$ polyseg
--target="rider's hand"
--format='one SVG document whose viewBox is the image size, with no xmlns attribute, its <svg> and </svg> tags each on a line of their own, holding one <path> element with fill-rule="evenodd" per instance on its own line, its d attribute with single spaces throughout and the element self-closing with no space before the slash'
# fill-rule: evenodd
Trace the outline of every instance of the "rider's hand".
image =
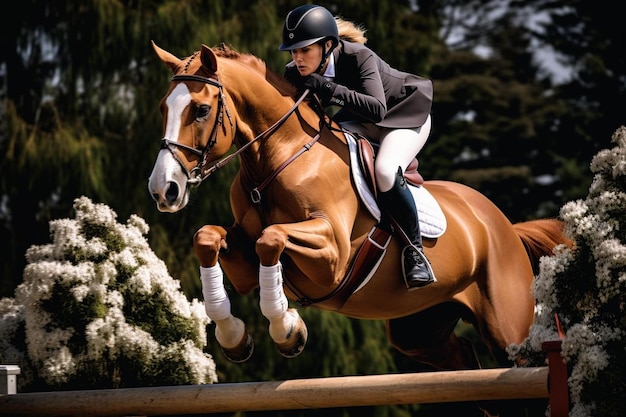
<svg viewBox="0 0 626 417">
<path fill-rule="evenodd" d="M 316 73 L 313 73 L 307 77 L 304 86 L 312 91 L 312 92 L 317 94 L 321 101 L 328 101 L 332 96 L 337 86 L 336 84 L 328 80 L 324 77 Z"/>
</svg>

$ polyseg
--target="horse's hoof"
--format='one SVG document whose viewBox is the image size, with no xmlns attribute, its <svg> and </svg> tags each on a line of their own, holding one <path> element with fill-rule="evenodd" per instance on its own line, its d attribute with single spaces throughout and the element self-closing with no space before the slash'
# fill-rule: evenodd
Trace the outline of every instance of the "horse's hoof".
<svg viewBox="0 0 626 417">
<path fill-rule="evenodd" d="M 289 336 L 288 341 L 284 343 L 276 343 L 279 352 L 283 357 L 288 358 L 293 358 L 297 356 L 304 350 L 308 337 L 308 333 L 307 328 L 303 321 L 300 319 L 299 325 L 295 330 L 293 334 Z"/>
<path fill-rule="evenodd" d="M 236 363 L 242 363 L 246 361 L 251 357 L 254 350 L 254 340 L 245 328 L 245 332 L 241 341 L 241 342 L 234 347 L 228 348 L 220 347 L 225 357 L 230 361 Z"/>
</svg>

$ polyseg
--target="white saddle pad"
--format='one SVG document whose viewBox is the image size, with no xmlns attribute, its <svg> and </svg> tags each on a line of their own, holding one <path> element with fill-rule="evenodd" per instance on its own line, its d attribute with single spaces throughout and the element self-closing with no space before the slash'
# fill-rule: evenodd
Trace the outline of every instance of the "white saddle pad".
<svg viewBox="0 0 626 417">
<path fill-rule="evenodd" d="M 424 187 L 417 187 L 409 184 L 409 188 L 413 195 L 417 208 L 421 234 L 425 237 L 432 238 L 438 238 L 444 233 L 447 227 L 446 218 L 439 204 L 429 191 Z M 362 201 L 374 218 L 379 221 L 381 217 L 381 212 L 373 195 L 368 186 L 364 175 L 358 162 L 357 145 L 355 138 L 350 134 L 346 133 L 346 138 L 349 145 L 352 175 L 359 195 Z"/>
</svg>

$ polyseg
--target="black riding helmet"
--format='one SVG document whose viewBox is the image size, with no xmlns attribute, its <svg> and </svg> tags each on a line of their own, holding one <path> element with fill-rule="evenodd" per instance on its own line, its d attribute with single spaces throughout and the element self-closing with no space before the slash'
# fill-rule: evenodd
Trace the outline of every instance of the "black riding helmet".
<svg viewBox="0 0 626 417">
<path fill-rule="evenodd" d="M 332 38 L 335 47 L 339 40 L 337 25 L 333 16 L 326 8 L 313 4 L 298 7 L 289 12 L 286 17 L 283 32 L 283 42 L 278 49 L 284 51 L 305 47 L 327 38 Z"/>
<path fill-rule="evenodd" d="M 336 22 L 332 14 L 325 8 L 321 6 L 313 4 L 308 4 L 296 8 L 289 12 L 286 17 L 283 29 L 283 41 L 279 48 L 282 51 L 287 51 L 302 48 L 313 44 L 317 42 L 323 42 L 328 39 L 332 39 L 333 45 L 328 51 L 324 50 L 322 61 L 318 70 L 322 68 L 329 55 L 339 42 L 339 36 Z"/>
</svg>

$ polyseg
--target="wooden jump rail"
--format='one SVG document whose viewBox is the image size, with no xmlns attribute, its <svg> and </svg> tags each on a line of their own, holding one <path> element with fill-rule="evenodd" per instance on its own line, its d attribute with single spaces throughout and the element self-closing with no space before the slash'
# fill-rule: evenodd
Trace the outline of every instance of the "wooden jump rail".
<svg viewBox="0 0 626 417">
<path fill-rule="evenodd" d="M 561 340 L 543 342 L 542 349 L 548 353 L 548 367 L 502 368 L 478 370 L 428 372 L 419 373 L 317 378 L 269 382 L 258 382 L 89 390 L 28 393 L 17 394 L 15 387 L 19 367 L 12 365 L 0 366 L 4 378 L 0 383 L 0 415 L 4 417 L 15 416 L 64 416 L 116 417 L 133 415 L 150 416 L 303 409 L 314 409 L 365 406 L 460 402 L 487 400 L 506 400 L 548 398 L 550 402 L 550 417 L 568 417 L 570 407 L 567 366 L 561 356 Z"/>
<path fill-rule="evenodd" d="M 332 408 L 342 407 L 434 403 L 492 400 L 549 398 L 549 367 L 530 368 L 506 368 L 458 371 L 449 371 L 363 376 L 330 377 L 268 382 L 257 382 L 175 386 L 27 393 L 0 396 L 0 415 L 5 416 L 118 416 L 137 415 L 148 416 L 276 410 Z"/>
</svg>

